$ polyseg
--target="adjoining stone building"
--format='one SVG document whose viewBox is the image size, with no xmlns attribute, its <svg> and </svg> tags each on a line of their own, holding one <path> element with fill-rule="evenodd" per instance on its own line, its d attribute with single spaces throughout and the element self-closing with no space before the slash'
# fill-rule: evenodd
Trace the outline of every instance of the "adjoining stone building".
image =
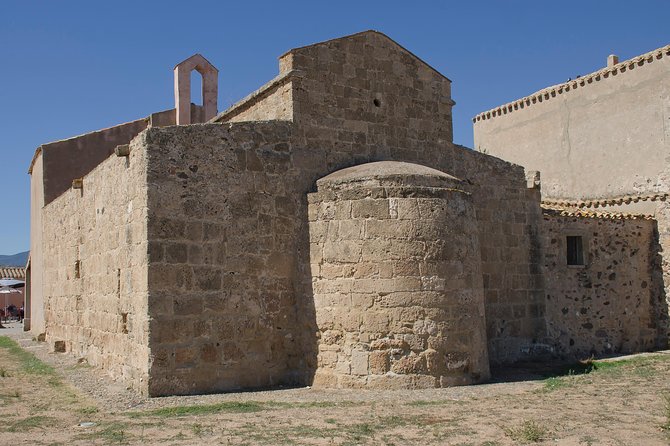
<svg viewBox="0 0 670 446">
<path fill-rule="evenodd" d="M 651 286 L 659 286 L 661 290 L 651 290 L 659 301 L 657 313 L 640 322 L 640 329 L 668 331 L 667 295 L 670 284 L 670 214 L 668 210 L 670 143 L 670 45 L 622 62 L 614 55 L 608 56 L 606 68 L 539 91 L 528 96 L 477 115 L 473 120 L 475 149 L 542 172 L 542 206 L 567 213 L 579 221 L 584 233 L 584 250 L 596 256 L 604 251 L 598 240 L 603 232 L 583 218 L 596 211 L 600 212 L 597 221 L 612 228 L 626 220 L 642 217 L 653 221 L 653 232 L 636 241 L 631 235 L 639 236 L 648 231 L 641 228 L 641 234 L 632 234 L 622 227 L 615 229 L 616 245 L 605 250 L 633 248 L 651 243 L 656 257 L 648 266 L 654 277 L 663 274 L 663 280 L 650 281 L 640 268 L 631 269 L 622 282 L 621 272 L 614 273 L 615 265 L 601 265 L 606 271 L 589 262 L 583 270 L 575 270 L 570 280 L 563 281 L 560 287 L 565 288 L 571 280 L 575 287 L 563 297 L 566 302 L 572 294 L 593 295 L 597 286 L 602 291 L 618 282 L 600 300 L 612 305 L 626 303 L 618 311 L 610 305 L 609 310 L 624 315 L 635 302 L 635 294 L 648 291 Z M 548 230 L 560 238 L 570 232 L 580 233 L 578 228 L 560 230 L 552 225 Z M 607 214 L 613 214 L 620 219 L 618 223 L 607 223 Z M 581 320 L 589 319 L 594 315 L 582 315 Z M 622 327 L 621 331 L 628 331 L 631 327 Z M 612 299 L 613 294 L 619 295 L 620 299 Z M 631 251 L 631 261 L 637 256 Z"/>
<path fill-rule="evenodd" d="M 198 55 L 176 67 L 177 110 L 39 148 L 31 166 L 31 276 L 32 330 L 57 348 L 81 356 L 147 395 L 183 394 L 282 385 L 377 388 L 435 387 L 480 382 L 490 377 L 490 365 L 558 355 L 648 350 L 664 343 L 664 333 L 650 328 L 660 318 L 658 278 L 653 274 L 656 255 L 654 220 L 595 218 L 585 223 L 576 214 L 541 210 L 539 182 L 517 165 L 453 144 L 451 81 L 385 35 L 370 31 L 291 50 L 279 58 L 279 75 L 239 103 L 212 117 L 214 68 Z M 559 235 L 567 226 L 589 234 L 598 250 L 599 268 L 616 274 L 607 287 L 576 295 L 560 262 L 565 255 Z M 203 73 L 203 107 L 191 106 L 180 81 L 193 67 Z M 571 314 L 584 308 L 599 314 L 593 330 L 575 329 Z M 567 312 L 544 295 L 549 289 L 553 298 L 573 297 Z M 595 302 L 616 289 L 615 303 Z M 622 312 L 621 298 L 636 302 Z M 623 246 L 617 237 L 626 234 Z"/>
</svg>

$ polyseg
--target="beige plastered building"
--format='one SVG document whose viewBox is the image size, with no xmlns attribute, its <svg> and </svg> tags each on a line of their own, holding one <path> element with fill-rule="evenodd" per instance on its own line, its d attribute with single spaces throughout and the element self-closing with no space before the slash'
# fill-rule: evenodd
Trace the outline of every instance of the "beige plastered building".
<svg viewBox="0 0 670 446">
<path fill-rule="evenodd" d="M 225 112 L 216 113 L 216 70 L 203 56 L 195 55 L 175 67 L 175 109 L 115 127 L 39 147 L 31 165 L 31 254 L 29 284 L 32 331 L 56 350 L 76 355 L 147 395 L 185 394 L 291 385 L 343 388 L 424 388 L 478 383 L 489 379 L 491 366 L 520 361 L 649 350 L 667 345 L 667 308 L 660 266 L 656 220 L 640 213 L 604 213 L 542 205 L 539 175 L 520 166 L 453 143 L 451 81 L 384 34 L 369 31 L 288 51 L 279 58 L 279 75 Z M 190 105 L 186 80 L 194 68 L 203 75 L 203 106 Z"/>
<path fill-rule="evenodd" d="M 653 249 L 658 256 L 653 273 L 663 275 L 665 284 L 661 297 L 667 301 L 670 273 L 668 254 L 670 250 L 670 215 L 668 208 L 670 145 L 670 46 L 666 46 L 622 62 L 614 55 L 609 56 L 605 67 L 597 71 L 539 91 L 528 96 L 479 114 L 473 119 L 475 149 L 541 172 L 543 206 L 573 213 L 614 213 L 626 218 L 635 215 L 645 215 L 654 222 Z M 667 326 L 667 312 L 662 310 L 660 324 Z M 592 276 L 596 273 L 587 266 L 583 273 Z M 593 252 L 598 248 L 590 244 L 589 251 Z M 622 244 L 626 234 L 620 234 Z"/>
</svg>

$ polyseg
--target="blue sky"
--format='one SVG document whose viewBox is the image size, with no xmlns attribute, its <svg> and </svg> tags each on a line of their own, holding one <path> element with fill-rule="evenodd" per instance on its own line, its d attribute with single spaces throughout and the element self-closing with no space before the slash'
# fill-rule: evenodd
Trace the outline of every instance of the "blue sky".
<svg viewBox="0 0 670 446">
<path fill-rule="evenodd" d="M 0 222 L 0 254 L 12 254 L 29 248 L 29 176 L 26 171 L 37 145 L 143 117 L 149 113 L 173 107 L 172 67 L 195 52 L 200 52 L 219 68 L 220 110 L 245 96 L 277 74 L 277 57 L 288 49 L 372 28 L 385 33 L 453 80 L 455 142 L 472 147 L 472 117 L 479 112 L 604 66 L 608 54 L 615 53 L 623 60 L 670 43 L 670 0 L 625 0 L 566 2 L 538 1 L 345 1 L 198 1 L 59 1 L 3 0 L 0 4 L 0 145 L 4 168 L 0 180 L 5 212 Z"/>
</svg>

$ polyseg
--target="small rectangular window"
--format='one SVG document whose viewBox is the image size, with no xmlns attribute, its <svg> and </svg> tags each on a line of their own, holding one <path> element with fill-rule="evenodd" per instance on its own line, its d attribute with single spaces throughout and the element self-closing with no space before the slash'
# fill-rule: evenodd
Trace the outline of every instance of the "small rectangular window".
<svg viewBox="0 0 670 446">
<path fill-rule="evenodd" d="M 567 265 L 585 265 L 584 260 L 583 247 L 582 236 L 566 236 L 567 256 Z"/>
</svg>

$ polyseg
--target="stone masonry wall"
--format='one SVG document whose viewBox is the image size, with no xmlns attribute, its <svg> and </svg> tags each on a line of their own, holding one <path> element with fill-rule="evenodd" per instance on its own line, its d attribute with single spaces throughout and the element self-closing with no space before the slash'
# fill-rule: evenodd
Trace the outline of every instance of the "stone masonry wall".
<svg viewBox="0 0 670 446">
<path fill-rule="evenodd" d="M 303 147 L 295 143 L 295 125 L 281 122 L 198 125 L 147 130 L 149 165 L 150 314 L 151 320 L 151 394 L 187 393 L 257 387 L 287 383 L 310 383 L 317 367 L 316 323 L 309 257 L 309 241 L 306 194 L 314 187 L 316 179 L 331 173 L 327 164 L 317 162 L 324 149 L 317 146 Z M 483 277 L 498 273 L 501 283 L 489 283 L 488 296 L 508 287 L 527 286 L 505 300 L 491 302 L 490 310 L 494 316 L 515 304 L 523 310 L 494 325 L 499 358 L 524 356 L 519 346 L 532 343 L 538 331 L 530 308 L 536 307 L 530 288 L 530 258 L 522 239 L 534 211 L 521 169 L 497 160 L 487 164 L 485 155 L 474 154 L 470 167 L 488 178 L 491 184 L 470 187 L 488 196 L 481 202 L 491 206 L 488 214 L 482 214 L 483 221 L 489 221 L 491 234 L 510 232 L 510 236 L 489 247 L 487 263 L 482 266 Z M 516 245 L 506 253 L 506 243 Z M 509 221 L 501 225 L 498 218 Z M 501 209 L 501 199 L 507 200 Z"/>
<path fill-rule="evenodd" d="M 557 215 L 549 210 L 543 221 L 543 232 L 545 256 L 546 310 L 549 334 L 561 354 L 581 358 L 596 355 L 639 352 L 665 346 L 668 339 L 658 323 L 660 314 L 668 311 L 662 292 L 662 282 L 660 276 L 654 272 L 659 262 L 654 220 L 593 218 Z M 582 236 L 585 259 L 585 266 L 566 265 L 566 236 Z"/>
<path fill-rule="evenodd" d="M 670 222 L 670 206 L 667 196 L 662 199 L 655 202 L 656 206 L 654 215 L 657 222 L 658 236 L 660 248 L 660 252 L 663 254 L 660 263 L 660 271 L 663 277 L 664 287 L 663 291 L 665 299 L 665 306 L 666 310 L 670 307 L 670 254 Z M 670 312 L 665 310 L 660 316 L 659 323 L 663 325 L 668 339 L 670 339 Z M 664 190 L 670 190 L 670 165 L 666 164 L 663 172 L 660 177 L 660 181 L 663 186 Z"/>
<path fill-rule="evenodd" d="M 490 360 L 494 363 L 510 362 L 534 354 L 534 346 L 540 346 L 545 336 L 544 308 L 538 228 L 541 221 L 539 189 L 527 189 L 523 168 L 452 143 L 452 106 L 450 81 L 385 36 L 374 31 L 290 51 L 279 60 L 282 71 L 299 70 L 304 76 L 293 81 L 295 146 L 308 148 L 307 156 L 295 159 L 306 183 L 315 181 L 327 173 L 364 162 L 390 160 L 410 162 L 431 167 L 458 177 L 470 184 L 479 229 L 486 301 Z"/>
<path fill-rule="evenodd" d="M 431 388 L 479 382 L 489 377 L 480 253 L 471 197 L 462 190 L 463 183 L 432 169 L 405 163 L 382 162 L 361 165 L 338 172 L 319 181 L 319 192 L 309 196 L 311 266 L 319 343 L 318 366 L 314 382 L 314 387 L 395 388 Z M 400 173 L 396 166 L 412 168 L 411 173 Z M 342 180 L 339 176 L 355 172 L 354 178 Z"/>
<path fill-rule="evenodd" d="M 337 140 L 335 149 L 329 151 L 327 162 L 336 164 L 342 156 L 351 164 L 352 147 L 356 148 L 357 155 L 390 156 L 389 149 L 406 150 L 397 154 L 410 156 L 422 145 L 449 143 L 453 141 L 451 82 L 446 78 L 384 35 L 372 31 L 291 51 L 280 58 L 280 66 L 287 72 L 293 69 L 304 74 L 294 80 L 294 120 L 300 127 L 306 139 L 327 142 L 329 147 Z"/>
<path fill-rule="evenodd" d="M 288 359 L 299 352 L 295 310 L 296 230 L 301 215 L 296 211 L 303 196 L 295 193 L 289 141 L 290 124 L 279 122 L 257 123 L 215 124 L 146 130 L 149 158 L 149 299 L 151 363 L 149 393 L 155 395 L 197 393 L 295 383 Z"/>
<path fill-rule="evenodd" d="M 271 120 L 290 121 L 293 119 L 293 103 L 292 98 L 293 86 L 291 82 L 287 80 L 278 83 L 264 90 L 252 94 L 253 97 L 247 100 L 238 108 L 231 109 L 231 114 L 227 117 L 226 121 L 231 122 L 254 121 L 267 121 Z"/>
<path fill-rule="evenodd" d="M 616 214 L 651 215 L 656 222 L 657 246 L 651 249 L 657 252 L 654 277 L 662 277 L 663 286 L 655 292 L 660 299 L 665 301 L 663 308 L 667 309 L 670 304 L 670 259 L 666 253 L 670 253 L 670 210 L 667 193 L 655 193 L 650 195 L 632 196 L 585 201 L 573 200 L 559 200 L 549 204 L 555 206 L 565 206 L 569 209 L 581 212 L 596 208 L 598 212 Z M 662 332 L 670 336 L 670 314 L 666 311 L 662 311 L 657 315 L 656 322 Z M 660 176 L 659 184 L 662 190 L 670 190 L 668 169 L 667 165 Z M 663 344 L 658 348 L 664 348 Z M 659 278 L 658 283 L 662 283 Z"/>
<path fill-rule="evenodd" d="M 666 199 L 658 204 L 655 216 L 657 221 L 659 238 L 660 251 L 663 255 L 659 261 L 660 265 L 659 272 L 663 278 L 664 288 L 660 291 L 664 295 L 666 311 L 670 306 L 670 256 L 667 254 L 670 253 L 670 207 Z M 658 321 L 664 328 L 667 338 L 670 339 L 670 311 L 660 312 Z"/>
<path fill-rule="evenodd" d="M 148 372 L 147 245 L 146 238 L 147 206 L 146 159 L 141 138 L 131 142 L 131 154 L 129 158 L 109 157 L 83 178 L 83 189 L 69 189 L 43 208 L 43 229 L 45 320 L 48 341 L 56 350 L 70 352 L 105 370 L 115 377 L 120 378 L 142 392 L 146 392 Z"/>
</svg>

